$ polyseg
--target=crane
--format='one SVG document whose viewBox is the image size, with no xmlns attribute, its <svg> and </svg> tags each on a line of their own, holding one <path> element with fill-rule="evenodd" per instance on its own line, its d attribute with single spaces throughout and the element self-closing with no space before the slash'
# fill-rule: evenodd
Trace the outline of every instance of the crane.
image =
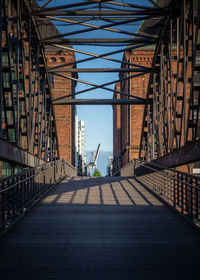
<svg viewBox="0 0 200 280">
<path fill-rule="evenodd" d="M 91 153 L 91 155 L 90 162 L 86 165 L 86 169 L 87 175 L 88 173 L 91 177 L 91 169 L 96 167 L 97 165 L 97 161 L 99 154 L 101 146 L 101 143 L 99 143 L 97 148 L 95 156 L 94 157 L 94 152 Z"/>
</svg>

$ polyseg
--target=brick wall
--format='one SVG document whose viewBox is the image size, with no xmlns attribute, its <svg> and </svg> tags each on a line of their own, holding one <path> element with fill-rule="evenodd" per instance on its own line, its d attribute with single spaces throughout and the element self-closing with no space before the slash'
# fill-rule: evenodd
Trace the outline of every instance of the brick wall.
<svg viewBox="0 0 200 280">
<path fill-rule="evenodd" d="M 127 164 L 131 159 L 135 158 L 139 158 L 139 153 L 142 129 L 144 110 L 144 105 L 121 105 L 121 109 L 119 112 L 115 107 L 113 110 L 114 123 L 113 128 L 113 133 L 114 139 L 113 143 L 114 147 L 114 159 L 117 154 L 120 154 L 121 163 L 121 167 Z M 146 94 L 149 81 L 149 73 L 120 83 L 120 88 L 118 84 L 115 88 L 123 92 L 132 94 L 139 97 L 146 98 Z M 154 54 L 154 49 L 153 48 L 149 49 L 138 49 L 130 52 L 126 51 L 123 57 L 123 61 L 131 62 L 131 63 L 148 67 L 151 67 Z M 192 164 L 179 167 L 176 169 L 186 172 L 192 173 L 192 168 L 197 165 Z M 172 58 L 172 74 L 176 74 L 177 70 L 176 51 L 174 54 L 174 58 Z M 190 93 L 190 84 L 188 81 L 185 88 L 186 95 L 186 99 L 189 99 Z M 189 60 L 188 64 L 186 76 L 187 78 L 191 77 L 191 63 Z M 172 79 L 172 84 L 173 92 L 176 92 L 176 79 L 175 75 Z M 183 85 L 181 81 L 178 86 L 179 95 L 182 95 L 183 89 Z M 138 73 L 125 74 L 127 73 L 121 73 L 119 78 L 123 78 L 127 75 L 132 75 Z M 184 143 L 183 129 L 182 128 L 181 139 L 181 147 Z M 182 63 L 180 63 L 179 68 L 180 77 L 183 71 L 182 67 Z M 116 121 L 119 116 L 120 114 L 120 122 L 117 128 Z M 192 139 L 191 130 L 189 130 L 188 135 L 188 139 Z M 185 112 L 186 118 L 188 114 L 188 105 L 187 103 Z M 118 136 L 121 142 L 120 149 L 118 142 L 119 141 L 114 138 Z M 177 112 L 181 113 L 182 105 L 177 108 Z M 120 95 L 114 94 L 115 98 L 120 98 Z M 125 63 L 122 63 L 122 68 L 126 67 Z M 180 57 L 182 58 L 183 54 L 181 50 Z M 124 96 L 123 98 L 129 98 Z M 189 56 L 191 55 L 189 51 Z M 176 144 L 174 141 L 174 146 Z M 166 153 L 165 151 L 162 152 Z"/>
<path fill-rule="evenodd" d="M 57 133 L 58 141 L 58 147 L 60 159 L 66 159 L 70 163 L 74 165 L 76 163 L 74 162 L 75 158 L 74 152 L 75 138 L 74 131 L 75 111 L 72 105 L 55 105 L 54 108 L 55 117 Z M 53 99 L 72 94 L 74 91 L 75 84 L 69 79 L 64 78 L 54 75 L 50 74 L 50 79 L 52 83 L 52 97 Z M 74 62 L 74 53 L 71 51 L 58 51 L 55 50 L 51 51 L 46 51 L 45 53 L 47 60 L 47 67 L 53 67 L 67 63 Z M 71 77 L 72 73 L 62 73 L 63 75 Z M 69 66 L 65 66 L 62 68 L 72 68 L 73 64 Z M 59 71 L 56 72 L 59 73 Z"/>
<path fill-rule="evenodd" d="M 114 165 L 117 169 L 121 167 L 121 105 L 113 105 L 113 156 L 115 160 Z M 120 83 L 117 83 L 115 87 L 115 90 L 120 91 Z M 115 93 L 113 97 L 114 98 L 118 99 L 120 98 L 120 94 L 116 93 Z"/>
<path fill-rule="evenodd" d="M 144 105 L 121 105 L 121 110 L 113 108 L 113 115 L 114 119 L 113 132 L 114 142 L 113 140 L 114 159 L 117 154 L 120 154 L 121 163 L 121 167 L 127 164 L 131 159 L 139 157 L 139 150 L 143 119 Z M 148 83 L 149 77 L 149 73 L 140 77 L 133 78 L 129 80 L 123 81 L 121 83 L 116 85 L 116 89 L 126 93 L 131 93 L 131 94 L 139 97 L 146 98 L 146 94 Z M 125 61 L 149 67 L 151 67 L 154 51 L 153 49 L 151 50 L 138 49 L 130 52 L 126 51 L 124 54 L 123 61 Z M 115 138 L 118 135 L 120 135 L 121 145 L 120 149 L 118 142 Z M 125 76 L 130 74 L 121 73 L 120 78 L 127 77 Z M 117 117 L 120 121 L 117 128 L 116 121 Z M 120 95 L 115 94 L 114 97 L 120 98 Z M 122 68 L 126 68 L 125 64 L 122 63 Z M 136 73 L 131 73 L 130 75 L 138 74 Z M 123 96 L 123 98 L 129 98 L 124 96 Z"/>
</svg>

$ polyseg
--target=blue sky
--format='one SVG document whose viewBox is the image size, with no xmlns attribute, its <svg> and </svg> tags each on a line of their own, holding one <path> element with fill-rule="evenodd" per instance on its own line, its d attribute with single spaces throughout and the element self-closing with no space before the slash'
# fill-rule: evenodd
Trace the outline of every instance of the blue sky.
<svg viewBox="0 0 200 280">
<path fill-rule="evenodd" d="M 96 150 L 98 143 L 102 143 L 102 150 L 107 151 L 113 151 L 113 120 L 112 107 L 111 105 L 103 106 L 84 106 L 82 105 L 77 107 L 78 118 L 85 121 L 86 133 L 86 150 L 89 151 Z M 79 73 L 79 79 L 99 85 L 114 80 L 118 80 L 118 73 Z M 98 59 L 78 64 L 77 67 L 82 68 L 101 68 L 112 67 L 116 68 L 120 67 L 120 63 L 113 62 L 102 59 Z M 84 37 L 96 38 L 113 37 L 117 38 L 128 37 L 121 34 L 100 30 L 92 32 L 79 34 L 81 35 L 71 36 L 71 38 L 86 38 Z M 119 49 L 124 47 L 110 47 L 88 46 L 76 46 L 73 48 L 97 54 L 105 53 Z M 75 98 L 112 98 L 113 93 L 102 89 L 98 89 L 79 95 Z M 139 23 L 135 24 L 131 24 L 124 27 L 120 25 L 113 28 L 135 32 L 140 24 Z M 76 29 L 75 27 L 67 26 L 63 26 L 63 24 L 57 22 L 56 27 L 62 34 Z M 125 2 L 137 4 L 151 4 L 146 0 L 132 0 L 127 1 L 123 0 L 118 0 L 118 2 Z M 66 4 L 70 4 L 65 0 L 52 0 L 51 4 L 47 7 Z M 91 86 L 78 83 L 76 88 L 76 92 L 90 87 Z M 76 53 L 76 60 L 82 59 L 88 57 L 88 56 L 82 54 Z M 120 53 L 110 57 L 116 58 L 121 60 L 124 53 Z M 72 0 L 71 3 L 81 2 L 82 1 Z M 115 85 L 114 84 L 107 87 L 114 89 Z M 97 25 L 100 23 L 92 21 L 91 23 Z M 45 0 L 40 3 L 46 2 Z M 77 29 L 81 27 L 76 27 Z"/>
</svg>

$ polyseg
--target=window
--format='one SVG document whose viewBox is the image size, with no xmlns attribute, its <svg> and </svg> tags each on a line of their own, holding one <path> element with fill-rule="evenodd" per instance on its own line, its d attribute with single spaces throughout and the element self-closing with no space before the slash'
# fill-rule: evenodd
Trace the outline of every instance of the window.
<svg viewBox="0 0 200 280">
<path fill-rule="evenodd" d="M 56 58 L 55 57 L 51 57 L 49 61 L 52 62 L 56 62 Z"/>
<path fill-rule="evenodd" d="M 64 57 L 60 57 L 60 62 L 65 62 L 65 58 Z"/>
<path fill-rule="evenodd" d="M 200 65 L 200 50 L 197 50 L 196 53 L 196 59 L 195 63 L 198 65 Z"/>
<path fill-rule="evenodd" d="M 195 86 L 199 86 L 200 84 L 200 73 L 199 72 L 195 72 L 197 73 L 194 73 L 194 84 Z"/>
<path fill-rule="evenodd" d="M 9 73 L 5 72 L 3 74 L 3 84 L 4 88 L 9 88 L 10 84 L 10 80 Z"/>
<path fill-rule="evenodd" d="M 22 72 L 19 72 L 19 90 L 22 90 L 23 88 L 23 81 Z"/>
<path fill-rule="evenodd" d="M 2 63 L 8 64 L 6 63 L 8 63 L 8 56 L 7 52 L 2 52 Z"/>
<path fill-rule="evenodd" d="M 54 82 L 54 75 L 50 73 L 49 74 L 49 78 L 52 85 Z"/>
</svg>

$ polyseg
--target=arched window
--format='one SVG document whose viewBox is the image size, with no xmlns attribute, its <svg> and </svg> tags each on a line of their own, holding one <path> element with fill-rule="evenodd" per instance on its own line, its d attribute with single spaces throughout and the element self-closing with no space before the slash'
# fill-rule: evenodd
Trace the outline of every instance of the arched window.
<svg viewBox="0 0 200 280">
<path fill-rule="evenodd" d="M 51 57 L 50 60 L 50 62 L 56 62 L 56 58 L 55 57 Z"/>
<path fill-rule="evenodd" d="M 64 57 L 60 57 L 60 62 L 65 62 L 65 58 Z"/>
</svg>

